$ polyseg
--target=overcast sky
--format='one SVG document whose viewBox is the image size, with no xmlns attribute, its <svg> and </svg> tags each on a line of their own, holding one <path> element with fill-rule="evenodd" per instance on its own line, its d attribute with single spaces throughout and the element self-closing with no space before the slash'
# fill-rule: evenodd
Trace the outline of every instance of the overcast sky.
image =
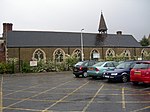
<svg viewBox="0 0 150 112">
<path fill-rule="evenodd" d="M 98 32 L 98 28 L 101 11 L 102 10 L 108 30 L 108 34 L 112 34 L 116 33 L 116 31 L 120 30 L 125 34 L 130 34 L 134 36 L 137 40 L 140 40 L 145 35 L 148 37 L 150 33 L 150 0 L 0 0 L 0 15 L 1 13 L 0 20 L 0 34 L 2 34 L 3 29 L 2 24 L 5 23 L 13 23 L 13 30 L 22 30 L 55 31 L 75 32 L 79 32 L 84 28 L 84 32 Z"/>
</svg>

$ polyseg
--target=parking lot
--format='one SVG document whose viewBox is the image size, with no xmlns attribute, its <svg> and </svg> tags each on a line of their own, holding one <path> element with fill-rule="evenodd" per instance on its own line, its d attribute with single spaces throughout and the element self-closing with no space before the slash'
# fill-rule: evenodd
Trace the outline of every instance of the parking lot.
<svg viewBox="0 0 150 112">
<path fill-rule="evenodd" d="M 132 85 L 130 82 L 126 83 L 119 83 L 107 82 L 107 80 L 98 79 L 96 80 L 89 78 L 75 78 L 72 74 L 72 72 L 61 72 L 57 73 L 52 73 L 27 74 L 26 75 L 22 74 L 13 75 L 1 77 L 1 110 L 4 112 L 150 112 L 150 89 L 149 85 L 142 84 L 137 86 Z"/>
</svg>

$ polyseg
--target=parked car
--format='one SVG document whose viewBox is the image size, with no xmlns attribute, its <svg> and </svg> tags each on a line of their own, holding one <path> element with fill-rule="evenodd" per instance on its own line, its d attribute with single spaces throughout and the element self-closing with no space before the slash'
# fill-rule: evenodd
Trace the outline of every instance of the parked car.
<svg viewBox="0 0 150 112">
<path fill-rule="evenodd" d="M 97 63 L 97 61 L 93 60 L 88 60 L 86 61 L 81 61 L 75 64 L 73 68 L 73 74 L 77 77 L 82 76 L 83 77 L 87 77 L 87 70 L 88 66 L 91 66 Z"/>
<path fill-rule="evenodd" d="M 104 77 L 107 79 L 109 80 L 107 81 L 119 81 L 126 82 L 130 80 L 130 71 L 134 66 L 136 63 L 136 61 L 126 61 L 121 63 L 112 71 L 107 71 L 104 73 Z"/>
<path fill-rule="evenodd" d="M 88 67 L 87 76 L 90 77 L 94 78 L 95 79 L 99 77 L 102 78 L 103 77 L 103 73 L 106 71 L 110 70 L 114 70 L 116 66 L 117 64 L 118 66 L 118 63 L 113 61 L 108 61 L 104 62 L 100 62 L 92 66 Z"/>
<path fill-rule="evenodd" d="M 134 84 L 138 84 L 139 82 L 148 83 L 150 84 L 150 61 L 144 61 L 140 62 L 136 63 L 136 64 L 133 68 L 130 73 L 130 81 Z"/>
</svg>

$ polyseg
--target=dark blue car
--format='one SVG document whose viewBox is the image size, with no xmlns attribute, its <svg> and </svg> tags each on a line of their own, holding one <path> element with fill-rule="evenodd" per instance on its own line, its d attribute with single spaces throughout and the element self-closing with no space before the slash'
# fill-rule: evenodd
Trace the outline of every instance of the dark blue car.
<svg viewBox="0 0 150 112">
<path fill-rule="evenodd" d="M 134 66 L 136 63 L 136 61 L 127 61 L 123 62 L 116 67 L 113 71 L 107 71 L 103 74 L 103 78 L 104 76 L 107 80 L 108 78 L 108 81 L 117 81 L 126 82 L 130 80 L 130 71 Z"/>
</svg>

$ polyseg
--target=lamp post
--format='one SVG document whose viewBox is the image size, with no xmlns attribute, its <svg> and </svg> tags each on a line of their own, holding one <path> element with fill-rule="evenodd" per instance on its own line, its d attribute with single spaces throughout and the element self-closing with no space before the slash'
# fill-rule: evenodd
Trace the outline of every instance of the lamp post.
<svg viewBox="0 0 150 112">
<path fill-rule="evenodd" d="M 81 29 L 81 61 L 83 61 L 83 55 L 84 57 L 83 50 L 83 38 L 82 31 L 85 29 Z"/>
</svg>

